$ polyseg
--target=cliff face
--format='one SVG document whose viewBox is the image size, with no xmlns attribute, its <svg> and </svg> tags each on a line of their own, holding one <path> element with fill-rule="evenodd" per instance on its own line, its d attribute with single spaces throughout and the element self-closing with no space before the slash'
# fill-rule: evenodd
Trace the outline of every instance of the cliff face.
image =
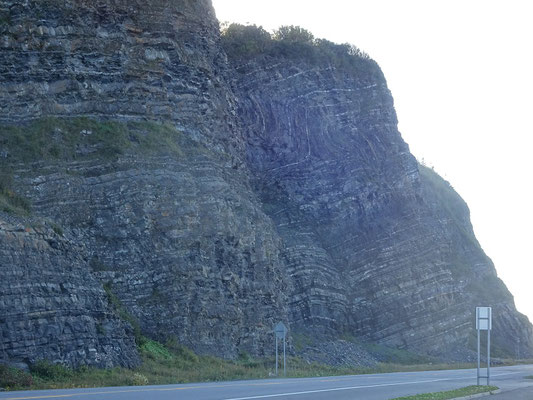
<svg viewBox="0 0 533 400">
<path fill-rule="evenodd" d="M 234 98 L 225 79 L 228 66 L 219 42 L 218 24 L 209 1 L 152 1 L 58 2 L 50 1 L 2 1 L 2 45 L 0 95 L 2 106 L 1 116 L 2 170 L 12 184 L 1 189 L 7 203 L 12 190 L 30 200 L 32 217 L 56 223 L 68 240 L 85 245 L 86 261 L 72 260 L 74 280 L 86 277 L 105 286 L 139 325 L 143 334 L 162 340 L 172 337 L 200 352 L 232 357 L 242 350 L 261 355 L 269 349 L 271 325 L 279 319 L 286 320 L 285 282 L 280 253 L 280 241 L 249 184 L 248 170 L 243 167 L 243 143 L 235 126 Z M 66 357 L 61 349 L 69 344 L 59 335 L 53 351 L 25 341 L 24 361 L 46 358 L 75 365 L 94 362 L 82 354 Z M 34 275 L 11 276 L 8 261 L 2 264 L 2 278 L 8 287 L 20 279 L 28 286 L 37 279 Z M 96 326 L 92 313 L 101 305 L 88 302 L 83 317 Z M 1 313 L 7 313 L 13 294 L 2 291 Z M 6 339 L 3 344 L 8 358 L 20 357 L 12 348 L 17 344 Z M 54 311 L 58 304 L 50 300 L 42 304 L 43 311 Z M 42 325 L 55 326 L 55 320 L 43 313 Z M 27 335 L 40 338 L 39 328 L 30 325 Z M 168 124 L 141 122 L 142 118 L 158 119 Z M 50 267 L 43 260 L 34 267 L 46 271 Z M 32 227 L 33 222 L 18 217 L 16 222 Z M 117 343 L 117 352 L 134 350 Z M 114 364 L 130 364 L 125 360 L 113 359 Z M 17 329 L 7 328 L 11 335 L 17 335 Z"/>
<path fill-rule="evenodd" d="M 113 0 L 97 2 L 80 0 L 52 1 L 1 0 L 0 5 L 0 26 L 2 58 L 0 64 L 2 87 L 0 94 L 0 120 L 9 121 L 50 116 L 70 117 L 77 116 L 111 117 L 126 120 L 150 117 L 162 120 L 171 120 L 191 137 L 204 143 L 236 141 L 232 129 L 232 114 L 227 112 L 230 96 L 225 87 L 226 56 L 218 45 L 219 29 L 210 0 L 164 0 L 145 1 Z"/>
<path fill-rule="evenodd" d="M 1 275 L 0 286 L 2 315 L 0 321 L 0 360 L 23 363 L 35 359 L 36 354 L 40 358 L 76 365 L 96 365 L 102 367 L 111 367 L 116 365 L 135 366 L 139 361 L 131 327 L 119 319 L 110 305 L 102 285 L 89 273 L 83 246 L 77 245 L 54 232 L 49 226 L 41 225 L 32 227 L 12 221 L 7 222 L 0 218 L 0 257 Z"/>
<path fill-rule="evenodd" d="M 259 355 L 271 353 L 272 323 L 283 319 L 292 331 L 333 339 L 347 334 L 375 342 L 440 355 L 467 348 L 472 337 L 473 309 L 478 304 L 494 306 L 494 338 L 502 353 L 514 351 L 515 338 L 520 336 L 523 354 L 533 349 L 531 324 L 515 310 L 511 296 L 474 238 L 467 207 L 446 182 L 417 164 L 397 130 L 392 98 L 379 68 L 368 58 L 352 55 L 349 66 L 314 57 L 313 49 L 298 58 L 285 51 L 255 53 L 239 57 L 232 47 L 228 64 L 210 1 L 177 0 L 139 1 L 0 1 L 0 161 L 0 204 L 5 212 L 0 213 L 2 290 L 0 294 L 1 360 L 29 363 L 44 358 L 73 365 L 136 365 L 134 325 L 145 335 L 162 340 L 172 337 L 200 352 L 232 357 L 244 350 Z"/>
<path fill-rule="evenodd" d="M 231 58 L 237 72 L 235 84 L 245 128 L 248 162 L 255 176 L 255 186 L 286 247 L 288 258 L 288 272 L 293 281 L 289 302 L 293 328 L 306 332 L 323 332 L 334 336 L 342 332 L 386 344 L 442 356 L 456 354 L 458 348 L 467 349 L 473 337 L 474 306 L 485 304 L 494 307 L 496 347 L 511 352 L 518 338 L 532 348 L 532 330 L 527 318 L 516 312 L 512 297 L 497 276 L 493 265 L 478 244 L 469 221 L 469 211 L 466 205 L 447 183 L 431 170 L 418 165 L 398 132 L 392 97 L 379 70 L 373 61 L 362 57 L 356 66 L 340 68 L 305 55 L 279 55 L 279 49 L 264 53 Z"/>
</svg>

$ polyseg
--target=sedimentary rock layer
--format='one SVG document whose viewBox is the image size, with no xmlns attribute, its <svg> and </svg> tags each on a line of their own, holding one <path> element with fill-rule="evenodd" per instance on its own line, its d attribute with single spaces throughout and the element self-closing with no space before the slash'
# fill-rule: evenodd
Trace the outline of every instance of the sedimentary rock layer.
<svg viewBox="0 0 533 400">
<path fill-rule="evenodd" d="M 25 213 L 14 201 L 22 196 L 32 205 L 29 220 L 2 213 L 0 229 L 0 269 L 1 361 L 30 362 L 43 358 L 72 365 L 135 365 L 138 361 L 134 345 L 137 324 L 142 334 L 163 341 L 172 337 L 199 352 L 234 357 L 243 350 L 261 356 L 272 352 L 272 324 L 281 319 L 294 331 L 333 341 L 328 348 L 359 349 L 336 339 L 346 336 L 463 360 L 471 347 L 474 306 L 494 306 L 494 339 L 501 354 L 513 353 L 516 337 L 521 339 L 522 356 L 532 352 L 532 328 L 527 319 L 516 311 L 513 300 L 474 237 L 467 207 L 450 186 L 432 171 L 418 165 L 398 131 L 392 97 L 377 63 L 355 52 L 345 64 L 314 56 L 312 44 L 286 44 L 276 53 L 261 52 L 227 60 L 209 0 L 100 1 L 0 0 L 0 202 L 8 211 Z"/>
<path fill-rule="evenodd" d="M 235 82 L 247 143 L 248 163 L 254 174 L 257 189 L 268 213 L 275 222 L 288 254 L 288 271 L 293 280 L 289 303 L 293 328 L 309 332 L 324 332 L 332 336 L 344 332 L 389 345 L 442 355 L 449 354 L 452 348 L 468 348 L 473 335 L 473 313 L 476 305 L 485 304 L 495 307 L 495 322 L 501 329 L 495 330 L 496 344 L 511 353 L 518 339 L 532 349 L 532 329 L 526 318 L 515 311 L 512 297 L 497 276 L 493 265 L 478 244 L 469 221 L 469 209 L 449 185 L 434 172 L 418 165 L 398 132 L 392 97 L 379 70 L 373 61 L 362 56 L 357 67 L 341 68 L 303 56 L 284 58 L 273 52 L 243 59 L 232 59 L 237 73 Z"/>
<path fill-rule="evenodd" d="M 235 357 L 241 350 L 260 355 L 269 350 L 270 330 L 274 320 L 286 319 L 285 281 L 280 252 L 280 241 L 251 188 L 243 154 L 243 142 L 236 124 L 233 96 L 226 79 L 228 65 L 219 41 L 218 25 L 210 1 L 50 1 L 0 1 L 1 22 L 0 95 L 2 127 L 2 172 L 12 177 L 14 191 L 30 200 L 34 216 L 54 221 L 69 239 L 85 245 L 88 273 L 98 278 L 139 325 L 143 334 L 163 341 L 172 337 L 200 352 Z M 134 124 L 140 119 L 165 120 L 173 129 L 165 144 L 154 140 L 158 128 Z M 87 361 L 83 353 L 71 359 L 52 357 L 53 350 L 30 347 L 31 359 L 44 358 L 78 364 Z M 97 125 L 96 119 L 121 121 L 121 125 Z M 30 285 L 37 277 L 25 275 L 20 278 Z M 26 125 L 15 133 L 6 125 Z M 46 272 L 48 265 L 40 262 L 36 267 Z M 43 318 L 43 324 L 54 325 L 54 320 Z M 6 276 L 6 286 L 14 281 Z M 19 355 L 7 352 L 9 359 Z"/>
<path fill-rule="evenodd" d="M 1 0 L 0 5 L 0 47 L 2 56 L 0 60 L 0 121 L 32 119 L 44 116 L 92 116 L 125 119 L 153 118 L 173 121 L 192 137 L 215 146 L 232 141 L 235 146 L 236 133 L 232 131 L 233 118 L 227 107 L 232 97 L 225 84 L 226 56 L 218 44 L 219 32 L 217 23 L 210 0 L 159 0 L 155 1 L 127 0 L 90 1 L 78 0 L 57 1 L 53 0 Z"/>
<path fill-rule="evenodd" d="M 109 367 L 119 365 L 131 367 L 136 366 L 140 361 L 138 356 L 131 326 L 120 320 L 109 303 L 105 292 L 100 283 L 89 271 L 83 247 L 65 239 L 48 226 L 34 224 L 12 217 L 7 221 L 0 215 L 0 310 L 0 361 L 27 363 L 43 360 L 63 363 L 75 366 L 86 365 Z"/>
</svg>

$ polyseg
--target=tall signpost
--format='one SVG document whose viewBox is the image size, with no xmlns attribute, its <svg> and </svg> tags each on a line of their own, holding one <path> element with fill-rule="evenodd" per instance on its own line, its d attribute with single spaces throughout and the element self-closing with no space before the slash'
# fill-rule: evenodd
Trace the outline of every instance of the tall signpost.
<svg viewBox="0 0 533 400">
<path fill-rule="evenodd" d="M 487 385 L 490 385 L 490 333 L 492 326 L 492 311 L 491 307 L 476 307 L 476 319 L 477 341 L 477 385 L 480 385 L 480 378 L 486 378 L 487 381 Z M 480 352 L 481 354 L 480 338 L 482 329 L 487 331 L 487 376 L 480 376 Z"/>
<path fill-rule="evenodd" d="M 276 367 L 275 368 L 276 376 L 278 376 L 278 339 L 283 340 L 283 364 L 284 376 L 286 376 L 286 337 L 287 329 L 285 325 L 280 321 L 274 326 L 275 340 Z"/>
</svg>

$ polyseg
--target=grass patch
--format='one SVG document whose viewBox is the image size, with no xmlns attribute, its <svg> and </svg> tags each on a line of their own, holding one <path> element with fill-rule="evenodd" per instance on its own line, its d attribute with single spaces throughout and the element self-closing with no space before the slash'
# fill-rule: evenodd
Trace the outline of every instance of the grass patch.
<svg viewBox="0 0 533 400">
<path fill-rule="evenodd" d="M 532 379 L 533 381 L 533 375 L 529 375 L 531 376 L 526 376 L 525 379 Z"/>
<path fill-rule="evenodd" d="M 141 351 L 148 357 L 154 360 L 170 360 L 174 358 L 171 352 L 164 346 L 161 343 L 147 339 L 141 346 Z"/>
<path fill-rule="evenodd" d="M 22 215 L 29 215 L 31 211 L 31 206 L 29 201 L 12 190 L 13 184 L 13 179 L 11 174 L 7 171 L 0 170 L 0 210 L 11 214 Z"/>
<path fill-rule="evenodd" d="M 114 161 L 123 155 L 139 157 L 162 156 L 180 159 L 195 157 L 212 157 L 216 156 L 206 146 L 191 139 L 170 124 L 151 121 L 133 121 L 125 122 L 93 119 L 84 117 L 70 118 L 46 117 L 23 123 L 0 126 L 0 211 L 23 216 L 31 214 L 31 202 L 16 192 L 16 185 L 13 178 L 13 171 L 18 169 L 22 165 L 42 171 L 43 164 L 57 164 L 73 161 L 100 160 Z M 64 234 L 60 226 L 56 225 L 52 227 L 59 236 Z M 77 172 L 66 168 L 65 173 L 72 176 Z"/>
<path fill-rule="evenodd" d="M 212 356 L 198 355 L 178 342 L 174 337 L 163 343 L 144 338 L 137 346 L 143 364 L 133 369 L 120 368 L 100 369 L 86 366 L 74 369 L 44 361 L 40 361 L 31 366 L 29 373 L 0 365 L 0 386 L 11 390 L 117 386 L 156 385 L 213 381 L 223 381 L 270 378 L 274 376 L 275 366 L 274 358 L 256 359 L 243 350 L 237 360 L 226 360 Z M 476 367 L 474 364 L 425 364 L 407 365 L 383 363 L 371 368 L 355 367 L 337 367 L 308 362 L 296 357 L 287 357 L 287 377 L 295 378 L 361 374 L 470 368 Z M 413 399 L 446 399 L 454 397 L 413 397 Z M 117 300 L 111 299 L 115 307 L 122 307 Z M 457 393 L 456 390 L 444 393 Z M 465 395 L 479 392 L 466 392 Z M 111 291 L 110 297 L 114 298 Z M 487 386 L 482 386 L 485 391 Z"/>
<path fill-rule="evenodd" d="M 57 380 L 68 379 L 72 377 L 75 372 L 71 369 L 59 364 L 54 364 L 44 360 L 40 360 L 31 366 L 30 370 L 33 376 L 38 379 L 43 380 L 48 380 L 52 381 Z"/>
<path fill-rule="evenodd" d="M 13 368 L 0 364 L 0 388 L 12 389 L 32 387 L 34 385 L 33 376 L 30 374 L 18 369 Z"/>
<path fill-rule="evenodd" d="M 467 396 L 497 390 L 499 387 L 491 386 L 476 386 L 474 385 L 454 390 L 439 392 L 429 393 L 403 397 L 399 397 L 392 400 L 444 400 Z"/>
<path fill-rule="evenodd" d="M 138 320 L 125 309 L 120 300 L 112 291 L 112 282 L 108 282 L 103 285 L 107 297 L 110 304 L 118 315 L 120 319 L 130 324 L 133 330 L 134 335 L 135 339 L 137 345 L 142 347 L 146 340 L 146 338 L 142 335 L 140 327 Z"/>
<path fill-rule="evenodd" d="M 30 374 L 4 367 L 0 371 L 0 387 L 11 389 L 42 389 L 144 385 L 154 385 L 214 381 L 222 381 L 269 378 L 274 375 L 275 367 L 274 358 L 255 359 L 243 350 L 237 360 L 226 360 L 212 356 L 198 355 L 178 342 L 175 338 L 163 343 L 144 338 L 139 345 L 139 351 L 143 364 L 135 369 L 120 368 L 106 369 L 87 367 L 72 369 L 59 365 L 54 365 L 46 361 L 40 361 L 30 368 Z M 312 377 L 407 371 L 434 370 L 456 368 L 472 368 L 474 365 L 451 365 L 447 364 L 433 365 L 419 365 L 381 364 L 372 368 L 337 367 L 308 362 L 296 357 L 287 357 L 287 377 Z M 116 307 L 122 307 L 112 299 Z"/>
<path fill-rule="evenodd" d="M 124 154 L 165 154 L 181 157 L 186 153 L 183 149 L 194 147 L 198 149 L 201 145 L 187 138 L 172 125 L 150 121 L 136 122 L 124 122 L 101 120 L 83 117 L 73 118 L 63 118 L 47 117 L 16 125 L 0 125 L 0 146 L 7 155 L 5 158 L 8 163 L 26 163 L 40 161 L 74 160 L 91 158 L 112 159 Z"/>
</svg>

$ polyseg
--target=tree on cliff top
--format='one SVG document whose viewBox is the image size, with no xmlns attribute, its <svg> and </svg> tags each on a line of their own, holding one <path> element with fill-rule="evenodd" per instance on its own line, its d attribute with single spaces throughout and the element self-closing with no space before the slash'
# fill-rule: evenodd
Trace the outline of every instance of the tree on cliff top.
<svg viewBox="0 0 533 400">
<path fill-rule="evenodd" d="M 274 31 L 273 39 L 280 41 L 285 41 L 293 43 L 297 43 L 313 45 L 314 43 L 314 35 L 306 29 L 296 26 L 290 25 L 292 26 L 281 26 L 278 30 Z"/>
<path fill-rule="evenodd" d="M 352 44 L 337 44 L 324 39 L 316 39 L 311 32 L 298 26 L 282 26 L 271 34 L 260 26 L 231 23 L 222 27 L 222 43 L 230 59 L 234 61 L 242 61 L 260 56 L 271 57 L 281 57 L 305 62 L 317 65 L 330 65 L 343 71 L 375 74 L 382 76 L 379 66 L 364 52 Z"/>
<path fill-rule="evenodd" d="M 248 56 L 255 55 L 259 53 L 263 53 L 269 50 L 272 44 L 272 38 L 270 34 L 260 26 L 252 25 L 244 25 L 233 23 L 223 27 L 222 33 L 222 42 L 225 49 L 229 56 L 247 55 Z"/>
</svg>

